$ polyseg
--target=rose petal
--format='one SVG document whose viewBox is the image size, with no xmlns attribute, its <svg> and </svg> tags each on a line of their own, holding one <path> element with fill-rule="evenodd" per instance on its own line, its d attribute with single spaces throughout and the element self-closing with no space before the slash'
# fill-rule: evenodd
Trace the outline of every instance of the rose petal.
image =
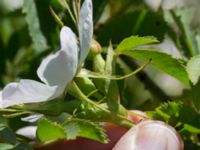
<svg viewBox="0 0 200 150">
<path fill-rule="evenodd" d="M 42 81 L 48 85 L 53 86 L 57 85 L 60 86 L 62 85 L 65 89 L 65 87 L 73 78 L 75 74 L 77 69 L 78 59 L 78 48 L 75 35 L 71 30 L 71 29 L 67 27 L 63 27 L 60 34 L 61 44 L 61 50 L 56 53 L 49 56 L 43 60 L 37 71 L 37 73 L 39 77 Z"/>
<path fill-rule="evenodd" d="M 29 103 L 36 103 L 45 101 L 50 100 L 60 95 L 60 91 L 59 91 L 57 86 L 51 87 L 49 86 L 33 80 L 20 80 L 19 84 L 14 82 L 9 84 L 3 89 L 2 98 L 2 107 L 6 107 L 18 104 Z"/>
<path fill-rule="evenodd" d="M 90 0 L 85 0 L 81 8 L 80 13 L 79 28 L 80 44 L 80 50 L 79 65 L 82 64 L 82 63 L 86 57 L 89 51 L 90 46 L 92 38 L 93 32 L 93 20 L 92 5 L 92 1 Z"/>
</svg>

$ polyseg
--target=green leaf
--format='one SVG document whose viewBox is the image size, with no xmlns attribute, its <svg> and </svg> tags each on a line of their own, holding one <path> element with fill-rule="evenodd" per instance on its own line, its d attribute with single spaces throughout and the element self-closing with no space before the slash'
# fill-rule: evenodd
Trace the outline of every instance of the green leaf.
<svg viewBox="0 0 200 150">
<path fill-rule="evenodd" d="M 53 141 L 66 138 L 66 133 L 64 129 L 58 124 L 49 120 L 45 119 L 44 119 L 40 121 L 39 120 L 38 127 L 36 133 L 39 140 L 43 142 L 52 141 Z"/>
<path fill-rule="evenodd" d="M 178 59 L 173 58 L 171 55 L 161 52 L 156 51 L 142 50 L 125 50 L 127 51 L 122 51 L 121 54 L 127 55 L 136 59 L 144 61 L 148 61 L 150 59 L 152 60 L 151 63 L 153 66 L 159 69 L 172 76 L 186 84 L 188 84 L 189 81 L 187 73 L 185 67 L 180 63 Z"/>
<path fill-rule="evenodd" d="M 141 45 L 149 44 L 157 42 L 159 42 L 159 41 L 152 37 L 150 39 L 150 37 L 148 38 L 144 37 L 133 36 L 126 38 L 117 46 L 116 51 L 117 52 L 122 52 L 128 50 L 129 50 L 138 46 L 143 46 Z"/>
<path fill-rule="evenodd" d="M 9 128 L 3 124 L 0 124 L 0 141 L 7 142 L 8 143 L 15 144 L 16 140 L 16 138 L 14 132 Z"/>
<path fill-rule="evenodd" d="M 40 52 L 46 50 L 48 48 L 47 41 L 41 30 L 39 19 L 35 2 L 34 0 L 24 0 L 23 7 L 23 11 L 26 15 L 26 19 L 28 26 L 30 35 L 33 41 L 35 47 L 38 52 Z"/>
<path fill-rule="evenodd" d="M 80 119 L 71 119 L 66 122 L 65 121 L 64 127 L 67 133 L 67 138 L 70 139 L 75 139 L 77 136 L 82 137 L 88 138 L 94 140 L 104 143 L 108 143 L 108 139 L 105 133 L 104 132 L 104 128 L 103 128 L 98 124 L 92 122 L 88 120 Z"/>
<path fill-rule="evenodd" d="M 195 85 L 197 83 L 200 76 L 200 55 L 192 57 L 189 61 L 188 61 L 186 69 L 189 77 L 193 84 Z"/>
<path fill-rule="evenodd" d="M 4 143 L 0 143 L 0 149 L 3 150 L 9 150 L 13 148 L 14 146 L 10 144 Z"/>
</svg>

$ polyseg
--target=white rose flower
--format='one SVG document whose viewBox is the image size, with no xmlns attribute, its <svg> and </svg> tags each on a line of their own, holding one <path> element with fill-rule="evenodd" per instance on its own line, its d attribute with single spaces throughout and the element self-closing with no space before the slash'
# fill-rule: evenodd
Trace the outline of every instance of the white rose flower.
<svg viewBox="0 0 200 150">
<path fill-rule="evenodd" d="M 62 95 L 67 85 L 74 77 L 76 73 L 78 68 L 82 63 L 88 54 L 93 33 L 92 4 L 92 0 L 85 0 L 81 8 L 80 13 L 79 27 L 80 45 L 80 49 L 78 46 L 75 34 L 73 33 L 71 29 L 65 26 L 61 29 L 60 36 L 61 49 L 54 54 L 52 54 L 45 58 L 40 65 L 37 71 L 38 76 L 43 83 L 36 81 L 27 79 L 23 79 L 18 82 L 14 82 L 7 85 L 0 93 L 0 108 L 4 108 L 10 106 L 18 104 L 33 103 L 43 102 L 47 101 L 52 100 Z"/>
</svg>

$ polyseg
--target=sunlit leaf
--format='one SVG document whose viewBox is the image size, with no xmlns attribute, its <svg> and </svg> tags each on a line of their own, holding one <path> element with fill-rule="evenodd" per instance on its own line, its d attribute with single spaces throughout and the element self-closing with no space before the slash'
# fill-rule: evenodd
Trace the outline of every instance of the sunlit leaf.
<svg viewBox="0 0 200 150">
<path fill-rule="evenodd" d="M 79 137 L 83 137 L 98 141 L 104 143 L 108 143 L 108 140 L 106 134 L 104 133 L 104 129 L 98 124 L 95 123 L 88 120 L 78 119 L 71 119 L 65 123 L 64 126 L 65 129 L 67 134 L 67 138 L 70 139 L 74 139 L 78 136 Z"/>
<path fill-rule="evenodd" d="M 144 61 L 148 61 L 149 59 L 153 60 L 151 62 L 152 65 L 170 75 L 181 81 L 186 84 L 189 82 L 188 76 L 184 66 L 180 63 L 178 59 L 173 58 L 171 55 L 161 52 L 156 51 L 142 50 L 125 50 L 127 51 L 122 51 L 121 54 L 127 55 L 133 58 Z"/>
<path fill-rule="evenodd" d="M 40 121 L 39 121 L 37 130 L 36 133 L 37 131 L 37 136 L 40 141 L 44 142 L 53 141 L 61 139 L 64 139 L 66 137 L 66 133 L 64 129 L 58 124 L 49 120 L 45 119 L 44 119 Z"/>
<path fill-rule="evenodd" d="M 126 50 L 129 50 L 138 46 L 145 45 L 145 44 L 149 44 L 154 43 L 159 41 L 157 40 L 156 39 L 152 37 L 150 39 L 150 37 L 148 38 L 135 36 L 131 36 L 131 37 L 126 38 L 117 46 L 116 51 L 117 52 L 122 52 Z"/>
<path fill-rule="evenodd" d="M 190 79 L 194 85 L 197 83 L 200 76 L 200 55 L 196 56 L 195 56 L 190 59 L 187 64 L 187 68 L 186 66 L 187 72 L 188 74 Z"/>
</svg>

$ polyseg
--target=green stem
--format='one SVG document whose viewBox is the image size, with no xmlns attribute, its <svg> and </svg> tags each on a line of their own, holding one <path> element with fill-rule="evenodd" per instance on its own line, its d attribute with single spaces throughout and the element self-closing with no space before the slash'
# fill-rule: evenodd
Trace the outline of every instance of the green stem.
<svg viewBox="0 0 200 150">
<path fill-rule="evenodd" d="M 77 95 L 75 96 L 77 97 L 89 104 L 95 108 L 96 108 L 100 111 L 97 115 L 103 114 L 102 117 L 102 118 L 98 116 L 99 117 L 95 116 L 101 120 L 108 121 L 112 122 L 121 126 L 123 126 L 129 128 L 133 126 L 133 122 L 130 120 L 125 116 L 123 116 L 119 114 L 109 111 L 109 110 L 102 107 L 88 98 L 87 96 L 83 94 L 76 84 L 75 82 L 72 82 L 70 87 L 70 91 L 74 93 L 73 95 Z"/>
<path fill-rule="evenodd" d="M 18 106 L 14 106 L 15 109 L 23 111 L 27 111 L 27 110 L 32 112 L 33 113 L 41 113 L 46 115 L 50 115 L 53 116 L 61 114 L 63 112 L 70 113 L 68 114 L 73 114 L 73 111 L 80 106 L 81 102 L 77 100 L 68 101 L 57 99 L 55 99 L 55 100 L 44 103 L 27 104 L 26 105 Z"/>
<path fill-rule="evenodd" d="M 166 95 L 164 91 L 157 86 L 159 85 L 156 85 L 144 71 L 141 71 L 137 74 L 136 75 L 141 82 L 144 83 L 145 87 L 155 96 L 160 100 L 164 102 L 170 101 L 172 99 L 167 95 Z M 120 57 L 125 64 L 132 70 L 139 67 L 138 66 L 134 61 L 132 61 L 134 60 L 124 55 L 120 55 Z"/>
<path fill-rule="evenodd" d="M 113 76 L 109 75 L 105 75 L 98 72 L 93 72 L 86 69 L 82 69 L 82 72 L 77 75 L 77 77 L 86 77 L 96 79 L 102 79 L 117 80 L 122 80 L 130 77 L 138 73 L 143 70 L 146 66 L 150 64 L 151 60 L 148 61 L 148 62 L 143 65 L 132 72 L 126 75 L 118 77 L 117 75 L 111 75 Z"/>
<path fill-rule="evenodd" d="M 122 80 L 130 77 L 134 75 L 143 70 L 146 66 L 150 64 L 151 60 L 149 60 L 149 61 L 140 67 L 135 70 L 129 74 L 119 77 L 115 77 L 109 78 L 112 80 Z"/>
</svg>

